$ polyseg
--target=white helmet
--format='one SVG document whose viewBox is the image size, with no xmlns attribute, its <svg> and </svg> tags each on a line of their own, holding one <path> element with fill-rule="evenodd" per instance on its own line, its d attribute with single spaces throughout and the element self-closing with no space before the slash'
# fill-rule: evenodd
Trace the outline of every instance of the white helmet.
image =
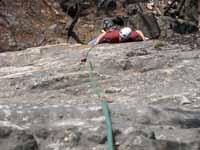
<svg viewBox="0 0 200 150">
<path fill-rule="evenodd" d="M 131 32 L 132 32 L 131 28 L 127 27 L 125 27 L 121 29 L 119 35 L 120 33 L 120 37 L 123 39 L 127 39 L 131 36 Z"/>
</svg>

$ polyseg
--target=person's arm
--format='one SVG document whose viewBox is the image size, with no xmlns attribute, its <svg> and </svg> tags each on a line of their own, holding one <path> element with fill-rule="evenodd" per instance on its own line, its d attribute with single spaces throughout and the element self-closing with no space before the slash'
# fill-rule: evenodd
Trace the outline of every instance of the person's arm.
<svg viewBox="0 0 200 150">
<path fill-rule="evenodd" d="M 139 34 L 143 41 L 149 40 L 149 38 L 144 36 L 143 32 L 139 30 L 134 31 L 137 32 Z"/>
<path fill-rule="evenodd" d="M 94 45 L 95 45 L 99 44 L 101 40 L 104 36 L 106 33 L 106 32 L 102 33 L 96 38 L 96 41 Z"/>
</svg>

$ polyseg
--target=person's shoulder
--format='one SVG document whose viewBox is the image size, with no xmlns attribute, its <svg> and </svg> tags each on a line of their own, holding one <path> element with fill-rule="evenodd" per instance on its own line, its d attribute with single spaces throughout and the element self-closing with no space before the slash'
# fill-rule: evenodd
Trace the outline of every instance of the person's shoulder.
<svg viewBox="0 0 200 150">
<path fill-rule="evenodd" d="M 139 37 L 140 36 L 138 32 L 134 31 L 132 31 L 131 34 L 131 38 L 134 39 Z"/>
<path fill-rule="evenodd" d="M 139 32 L 135 31 L 132 31 L 131 34 L 137 34 Z"/>
</svg>

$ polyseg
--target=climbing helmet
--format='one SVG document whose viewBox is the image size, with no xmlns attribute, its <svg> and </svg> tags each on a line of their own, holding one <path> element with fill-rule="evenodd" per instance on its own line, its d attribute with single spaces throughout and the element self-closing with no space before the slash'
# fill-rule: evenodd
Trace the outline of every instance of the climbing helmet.
<svg viewBox="0 0 200 150">
<path fill-rule="evenodd" d="M 119 33 L 119 34 L 122 39 L 126 39 L 130 38 L 131 34 L 132 31 L 130 27 L 125 27 L 121 29 Z"/>
</svg>

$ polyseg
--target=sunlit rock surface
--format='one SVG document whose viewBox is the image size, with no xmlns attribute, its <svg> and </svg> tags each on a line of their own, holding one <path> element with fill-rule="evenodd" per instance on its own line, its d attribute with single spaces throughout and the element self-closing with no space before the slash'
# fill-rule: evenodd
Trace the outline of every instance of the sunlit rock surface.
<svg viewBox="0 0 200 150">
<path fill-rule="evenodd" d="M 16 52 L 8 52 L 0 54 L 0 144 L 1 150 L 87 150 L 91 149 L 102 150 L 107 150 L 105 118 L 104 118 L 100 101 L 97 96 L 95 88 L 92 86 L 91 81 L 97 82 L 101 96 L 113 103 L 109 103 L 112 119 L 116 147 L 120 150 L 129 150 L 133 149 L 142 150 L 199 150 L 200 146 L 200 118 L 200 76 L 200 50 L 180 45 L 171 45 L 167 43 L 161 43 L 154 41 L 140 42 L 120 44 L 103 44 L 95 47 L 89 52 L 87 63 L 81 63 L 80 59 L 90 48 L 89 46 L 64 44 L 31 48 L 24 51 Z M 92 62 L 93 70 L 91 71 L 89 63 Z"/>
</svg>

